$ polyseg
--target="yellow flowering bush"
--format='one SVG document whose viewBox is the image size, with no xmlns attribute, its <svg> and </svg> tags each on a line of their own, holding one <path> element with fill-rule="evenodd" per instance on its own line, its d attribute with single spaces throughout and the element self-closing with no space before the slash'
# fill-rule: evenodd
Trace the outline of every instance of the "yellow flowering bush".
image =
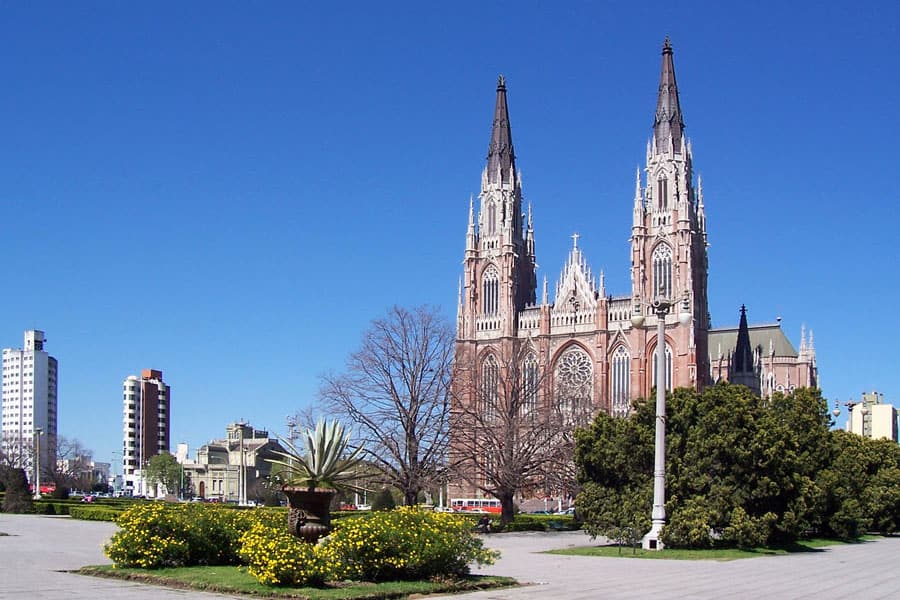
<svg viewBox="0 0 900 600">
<path fill-rule="evenodd" d="M 150 569 L 171 566 L 239 564 L 240 537 L 255 523 L 284 524 L 284 512 L 264 509 L 247 511 L 206 504 L 171 504 L 153 502 L 137 504 L 124 511 L 117 520 L 120 529 L 105 547 L 105 552 L 115 565 Z"/>
<path fill-rule="evenodd" d="M 491 564 L 499 554 L 483 547 L 481 539 L 472 534 L 472 522 L 464 516 L 406 508 L 345 518 L 336 522 L 334 531 L 314 546 L 287 532 L 285 511 L 269 509 L 241 510 L 204 504 L 171 504 L 149 502 L 134 505 L 122 513 L 117 521 L 120 529 L 105 547 L 106 555 L 118 566 L 150 569 L 173 566 L 246 564 L 251 575 L 265 585 L 320 585 L 324 582 L 349 579 L 379 581 L 467 575 L 470 563 Z"/>
<path fill-rule="evenodd" d="M 343 519 L 337 523 L 335 530 L 319 544 L 340 560 L 345 576 L 354 579 L 373 581 L 419 579 L 440 576 L 460 576 L 468 573 L 470 563 L 493 564 L 499 553 L 485 548 L 481 539 L 473 535 L 471 521 L 465 517 L 448 513 L 438 513 L 405 507 L 389 512 L 377 512 L 367 516 Z"/>
<path fill-rule="evenodd" d="M 162 503 L 147 503 L 136 505 L 122 513 L 117 521 L 121 528 L 104 548 L 106 555 L 118 566 L 134 567 L 151 569 L 185 564 L 189 553 L 188 541 L 181 535 L 182 523 L 178 515 L 168 510 Z"/>
<path fill-rule="evenodd" d="M 240 556 L 248 566 L 248 572 L 264 585 L 289 585 L 293 586 L 322 585 L 326 580 L 339 579 L 340 566 L 334 555 L 324 547 L 311 544 L 290 534 L 284 526 L 273 527 L 258 522 L 242 535 L 241 542 Z"/>
</svg>

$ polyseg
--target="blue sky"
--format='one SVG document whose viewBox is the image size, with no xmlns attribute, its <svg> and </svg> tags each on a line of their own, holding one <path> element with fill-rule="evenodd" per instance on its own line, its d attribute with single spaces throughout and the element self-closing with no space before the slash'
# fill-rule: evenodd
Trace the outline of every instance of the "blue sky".
<svg viewBox="0 0 900 600">
<path fill-rule="evenodd" d="M 489 137 L 497 74 L 507 77 L 512 128 L 526 198 L 534 204 L 539 277 L 556 281 L 575 230 L 593 271 L 605 270 L 610 294 L 629 294 L 628 245 L 635 167 L 643 164 L 655 103 L 662 39 L 671 35 L 685 121 L 704 188 L 710 243 L 709 293 L 714 326 L 735 324 L 743 302 L 753 323 L 781 321 L 796 346 L 803 322 L 814 331 L 824 395 L 843 401 L 873 388 L 900 404 L 900 379 L 890 344 L 900 331 L 882 315 L 898 295 L 896 166 L 900 60 L 897 3 L 768 3 L 726 8 L 725 3 L 548 3 L 234 3 L 0 2 L 0 209 L 4 270 L 0 309 L 0 346 L 19 347 L 26 327 L 46 330 L 49 351 L 60 359 L 59 422 L 61 434 L 80 439 L 104 461 L 121 445 L 121 381 L 144 368 L 160 368 L 173 388 L 172 441 L 196 446 L 223 434 L 226 423 L 242 418 L 282 434 L 285 416 L 315 399 L 318 374 L 340 368 L 369 322 L 392 305 L 436 304 L 454 316 L 469 197 L 478 190 Z"/>
</svg>

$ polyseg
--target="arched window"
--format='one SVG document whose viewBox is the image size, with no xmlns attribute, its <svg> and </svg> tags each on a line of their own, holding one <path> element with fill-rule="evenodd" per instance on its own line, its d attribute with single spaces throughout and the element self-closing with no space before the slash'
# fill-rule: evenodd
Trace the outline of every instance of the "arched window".
<svg viewBox="0 0 900 600">
<path fill-rule="evenodd" d="M 672 378 L 673 371 L 672 352 L 671 348 L 667 343 L 665 346 L 666 378 L 666 389 L 670 391 L 673 389 Z M 657 376 L 657 371 L 658 359 L 655 349 L 652 355 L 652 372 L 651 387 L 656 386 Z"/>
<path fill-rule="evenodd" d="M 655 249 L 652 256 L 653 276 L 653 286 L 652 293 L 653 297 L 660 297 L 671 298 L 672 288 L 672 249 L 666 244 L 659 244 Z"/>
<path fill-rule="evenodd" d="M 525 359 L 523 364 L 522 399 L 521 411 L 523 415 L 533 414 L 536 409 L 537 405 L 538 367 L 536 358 L 534 354 L 529 354 Z"/>
<path fill-rule="evenodd" d="M 593 367 L 591 359 L 587 353 L 577 347 L 573 347 L 562 353 L 557 362 L 555 375 L 556 401 L 565 423 L 585 424 L 590 419 L 593 384 Z"/>
<path fill-rule="evenodd" d="M 499 369 L 498 364 L 494 355 L 489 355 L 483 362 L 482 366 L 481 381 L 482 412 L 484 420 L 488 422 L 494 420 L 497 414 L 497 410 L 499 385 Z"/>
<path fill-rule="evenodd" d="M 619 346 L 612 355 L 610 386 L 610 393 L 612 412 L 613 416 L 627 416 L 630 409 L 630 366 L 631 358 L 625 346 Z"/>
<path fill-rule="evenodd" d="M 486 231 L 487 235 L 494 235 L 496 232 L 496 203 L 492 200 L 490 200 L 487 205 L 486 212 Z"/>
<path fill-rule="evenodd" d="M 493 315 L 497 314 L 499 305 L 499 278 L 497 269 L 492 265 L 485 270 L 482 278 L 483 298 L 483 314 L 488 315 Z"/>
<path fill-rule="evenodd" d="M 667 178 L 661 174 L 658 180 L 657 191 L 658 189 L 657 203 L 658 211 L 663 211 L 667 210 L 667 200 L 668 196 L 667 185 Z"/>
</svg>

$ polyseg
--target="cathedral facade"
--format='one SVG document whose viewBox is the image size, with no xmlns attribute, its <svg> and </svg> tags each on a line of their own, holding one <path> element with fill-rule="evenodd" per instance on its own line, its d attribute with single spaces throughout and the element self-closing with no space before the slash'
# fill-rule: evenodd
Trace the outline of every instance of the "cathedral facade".
<svg viewBox="0 0 900 600">
<path fill-rule="evenodd" d="M 662 48 L 662 61 L 653 131 L 647 146 L 644 168 L 636 173 L 631 230 L 631 291 L 625 295 L 608 294 L 602 273 L 596 278 L 578 246 L 578 234 L 572 236 L 572 247 L 551 295 L 546 278 L 538 289 L 534 228 L 531 207 L 522 206 L 522 180 L 516 164 L 504 78 L 499 78 L 491 137 L 477 205 L 470 200 L 463 273 L 459 293 L 454 383 L 464 376 L 475 384 L 455 387 L 455 401 L 470 406 L 478 402 L 478 396 L 510 374 L 512 362 L 527 406 L 563 404 L 577 422 L 585 422 L 600 410 L 616 416 L 627 416 L 633 399 L 650 396 L 655 380 L 657 345 L 665 348 L 666 388 L 685 387 L 699 389 L 721 378 L 759 383 L 757 390 L 789 389 L 791 385 L 816 385 L 815 357 L 805 348 L 798 354 L 779 328 L 750 328 L 743 317 L 739 329 L 711 330 L 707 294 L 708 263 L 706 218 L 701 181 L 695 178 L 691 143 L 685 136 L 671 44 L 667 39 Z M 652 303 L 662 298 L 672 305 L 668 315 L 658 317 Z M 658 321 L 664 319 L 664 340 L 657 339 Z"/>
</svg>

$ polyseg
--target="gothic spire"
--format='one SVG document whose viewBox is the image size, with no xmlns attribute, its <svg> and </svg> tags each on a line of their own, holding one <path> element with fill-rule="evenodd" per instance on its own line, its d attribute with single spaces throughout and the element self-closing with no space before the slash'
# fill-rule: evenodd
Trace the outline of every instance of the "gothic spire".
<svg viewBox="0 0 900 600">
<path fill-rule="evenodd" d="M 680 105 L 674 67 L 673 52 L 670 40 L 666 37 L 662 50 L 662 63 L 657 105 L 654 126 L 654 133 L 657 151 L 662 152 L 669 148 L 669 140 L 671 137 L 672 147 L 677 153 L 681 149 L 684 125 Z"/>
<path fill-rule="evenodd" d="M 750 340 L 748 324 L 746 314 L 746 307 L 742 304 L 740 321 L 735 350 L 732 360 L 732 372 L 742 374 L 753 373 L 754 369 L 753 352 Z"/>
<path fill-rule="evenodd" d="M 487 159 L 487 180 L 492 183 L 515 183 L 515 158 L 511 135 L 506 93 L 506 85 L 504 75 L 498 77 L 497 94 L 491 138 Z"/>
</svg>

